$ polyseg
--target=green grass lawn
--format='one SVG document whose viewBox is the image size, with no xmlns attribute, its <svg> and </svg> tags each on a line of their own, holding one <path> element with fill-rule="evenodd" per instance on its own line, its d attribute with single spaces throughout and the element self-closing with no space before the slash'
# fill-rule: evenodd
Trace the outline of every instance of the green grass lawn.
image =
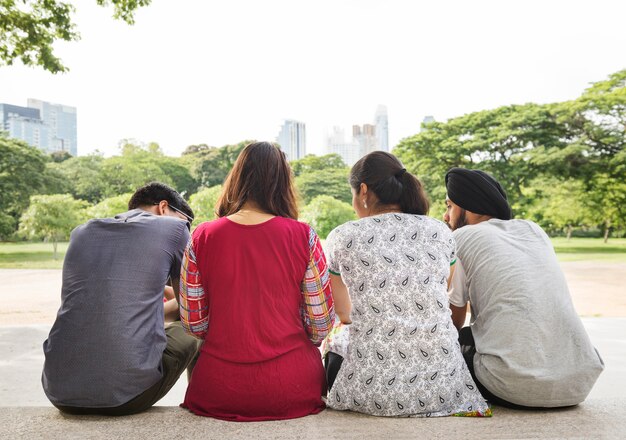
<svg viewBox="0 0 626 440">
<path fill-rule="evenodd" d="M 608 243 L 604 243 L 602 239 L 598 238 L 573 238 L 569 241 L 565 238 L 560 237 L 551 239 L 560 261 L 596 261 L 619 262 L 626 262 L 626 239 L 609 238 Z"/>
<path fill-rule="evenodd" d="M 611 239 L 606 245 L 600 238 L 572 238 L 569 242 L 564 238 L 553 238 L 552 241 L 560 261 L 591 261 L 626 262 L 626 239 Z M 68 243 L 58 243 L 58 260 L 53 260 L 53 247 L 51 243 L 0 243 L 0 268 L 49 269 L 62 269 L 63 260 Z"/>
<path fill-rule="evenodd" d="M 53 247 L 52 243 L 45 243 L 40 242 L 36 243 L 0 243 L 0 268 L 23 269 L 61 269 L 68 243 L 59 243 L 57 248 L 58 254 L 58 260 L 53 260 Z"/>
</svg>

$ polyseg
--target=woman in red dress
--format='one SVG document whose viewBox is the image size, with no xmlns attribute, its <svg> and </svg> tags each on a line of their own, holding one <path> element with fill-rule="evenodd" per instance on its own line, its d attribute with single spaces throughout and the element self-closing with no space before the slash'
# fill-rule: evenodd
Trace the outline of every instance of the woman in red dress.
<svg viewBox="0 0 626 440">
<path fill-rule="evenodd" d="M 297 210 L 291 170 L 283 153 L 271 143 L 260 142 L 248 145 L 241 153 L 226 180 L 221 197 L 217 204 L 217 220 L 201 224 L 194 232 L 185 254 L 181 276 L 180 311 L 182 324 L 190 334 L 205 339 L 182 405 L 196 414 L 225 420 L 248 421 L 287 419 L 318 413 L 325 407 L 321 397 L 327 385 L 318 346 L 332 327 L 334 311 L 325 257 L 318 237 L 309 225 L 297 221 Z"/>
</svg>

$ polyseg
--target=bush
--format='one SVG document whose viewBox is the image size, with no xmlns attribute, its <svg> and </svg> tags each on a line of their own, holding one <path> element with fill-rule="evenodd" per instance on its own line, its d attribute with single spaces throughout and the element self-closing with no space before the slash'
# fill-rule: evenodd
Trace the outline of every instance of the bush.
<svg viewBox="0 0 626 440">
<path fill-rule="evenodd" d="M 321 195 L 314 198 L 302 211 L 300 216 L 300 220 L 305 222 L 314 228 L 320 238 L 325 239 L 334 228 L 348 221 L 357 219 L 351 205 L 326 195 Z"/>
</svg>

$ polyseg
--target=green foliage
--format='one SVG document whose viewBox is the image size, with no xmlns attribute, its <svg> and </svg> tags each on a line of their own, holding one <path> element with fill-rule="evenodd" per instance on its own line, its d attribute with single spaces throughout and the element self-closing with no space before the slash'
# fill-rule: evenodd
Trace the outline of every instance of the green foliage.
<svg viewBox="0 0 626 440">
<path fill-rule="evenodd" d="M 39 66 L 52 73 L 64 72 L 68 70 L 54 53 L 54 45 L 56 41 L 77 41 L 80 37 L 72 20 L 75 9 L 70 3 L 56 0 L 0 0 L 0 64 L 11 65 L 18 59 L 26 66 Z M 98 4 L 102 6 L 114 5 L 114 18 L 121 19 L 130 24 L 134 23 L 133 13 L 138 8 L 149 4 L 151 0 L 97 0 Z"/>
<path fill-rule="evenodd" d="M 7 238 L 15 232 L 18 218 L 28 206 L 30 196 L 39 192 L 43 188 L 46 158 L 38 149 L 30 146 L 22 141 L 8 138 L 4 133 L 0 131 L 0 205 L 2 214 L 0 218 L 0 238 Z"/>
<path fill-rule="evenodd" d="M 348 221 L 356 219 L 356 216 L 350 204 L 337 200 L 330 196 L 326 195 L 321 195 L 314 198 L 302 211 L 300 216 L 300 220 L 306 222 L 316 231 L 320 238 L 325 239 L 334 228 Z"/>
<path fill-rule="evenodd" d="M 101 175 L 103 164 L 105 160 L 101 155 L 95 154 L 90 155 L 74 157 L 60 163 L 52 163 L 48 164 L 49 168 L 59 173 L 66 182 L 70 183 L 68 192 L 75 197 L 92 203 L 96 203 L 102 199 L 105 192 L 107 183 L 103 179 Z"/>
<path fill-rule="evenodd" d="M 349 182 L 348 184 L 349 168 L 330 168 L 304 173 L 295 178 L 295 184 L 304 204 L 308 204 L 316 197 L 322 195 L 326 195 L 346 203 L 351 203 L 352 197 Z"/>
<path fill-rule="evenodd" d="M 181 163 L 189 169 L 198 186 L 209 188 L 213 186 L 223 184 L 225 179 L 243 148 L 254 141 L 245 141 L 232 145 L 226 145 L 220 148 L 208 146 L 205 144 L 189 146 L 183 153 L 181 159 Z"/>
<path fill-rule="evenodd" d="M 290 164 L 295 176 L 298 176 L 305 173 L 310 173 L 326 169 L 341 169 L 346 168 L 346 165 L 339 154 L 333 153 L 322 156 L 318 156 L 310 154 L 301 159 L 291 161 Z"/>
<path fill-rule="evenodd" d="M 203 222 L 214 220 L 216 218 L 215 211 L 217 201 L 222 191 L 222 185 L 219 185 L 203 189 L 190 197 L 189 204 L 195 215 L 194 225 L 198 225 Z"/>
<path fill-rule="evenodd" d="M 528 205 L 517 210 L 522 217 L 535 221 L 545 229 L 549 231 L 566 231 L 567 235 L 571 236 L 573 227 L 589 224 L 592 217 L 592 212 L 581 196 L 584 192 L 583 183 L 573 179 L 561 181 L 556 178 L 548 176 L 543 176 L 534 180 L 528 187 L 522 190 Z"/>
<path fill-rule="evenodd" d="M 626 226 L 625 198 L 626 154 L 626 69 L 612 75 L 606 80 L 594 84 L 577 99 L 561 103 L 541 105 L 534 104 L 514 105 L 473 113 L 447 121 L 430 123 L 419 134 L 402 140 L 394 151 L 409 170 L 418 176 L 428 191 L 434 207 L 440 206 L 445 197 L 444 175 L 449 168 L 457 166 L 483 170 L 495 176 L 506 190 L 516 216 L 528 216 L 551 228 L 571 231 L 572 227 L 584 225 L 602 225 L 605 231 Z"/>
<path fill-rule="evenodd" d="M 126 212 L 128 209 L 128 203 L 133 193 L 127 193 L 117 196 L 107 198 L 92 207 L 88 208 L 87 213 L 90 218 L 106 218 L 113 217 L 118 214 Z"/>
<path fill-rule="evenodd" d="M 72 229 L 77 226 L 85 220 L 85 210 L 87 203 L 83 201 L 75 200 L 70 194 L 58 194 L 56 195 L 39 195 L 31 197 L 29 208 L 25 211 L 20 220 L 20 227 L 19 231 L 20 235 L 30 239 L 42 238 L 53 243 L 56 260 L 56 253 L 57 243 L 62 240 L 67 239 Z"/>
<path fill-rule="evenodd" d="M 114 156 L 103 161 L 99 176 L 101 182 L 106 182 L 103 186 L 103 195 L 108 197 L 128 192 L 133 192 L 138 188 L 152 181 L 158 181 L 170 185 L 183 194 L 188 194 L 195 191 L 197 184 L 186 167 L 182 165 L 180 159 L 164 156 L 157 144 L 153 143 L 146 146 L 134 144 L 127 141 L 120 146 L 122 152 L 121 156 Z"/>
</svg>

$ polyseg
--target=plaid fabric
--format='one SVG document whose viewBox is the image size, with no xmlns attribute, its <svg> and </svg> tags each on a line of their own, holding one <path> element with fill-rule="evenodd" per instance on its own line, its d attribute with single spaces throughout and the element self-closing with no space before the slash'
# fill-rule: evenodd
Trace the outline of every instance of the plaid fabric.
<svg viewBox="0 0 626 440">
<path fill-rule="evenodd" d="M 330 279 L 325 256 L 319 238 L 311 227 L 309 235 L 309 242 L 310 256 L 309 261 L 301 287 L 303 298 L 301 313 L 306 332 L 313 344 L 319 346 L 333 327 L 335 316 L 330 284 Z"/>
<path fill-rule="evenodd" d="M 195 253 L 193 247 L 193 239 L 189 241 L 183 256 L 180 280 L 180 303 L 179 307 L 180 311 L 181 323 L 186 332 L 199 338 L 204 338 L 208 328 L 208 298 L 203 289 L 200 276 L 197 266 Z"/>
</svg>

